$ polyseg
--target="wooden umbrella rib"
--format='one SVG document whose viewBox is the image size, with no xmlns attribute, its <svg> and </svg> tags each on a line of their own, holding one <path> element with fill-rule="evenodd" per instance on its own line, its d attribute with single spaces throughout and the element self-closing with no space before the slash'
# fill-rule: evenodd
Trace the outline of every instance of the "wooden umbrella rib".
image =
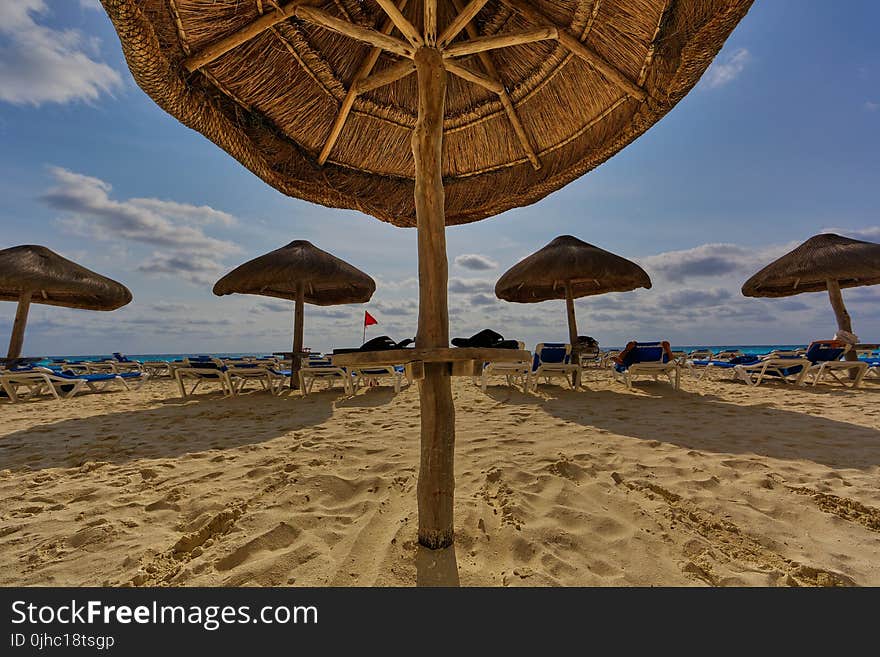
<svg viewBox="0 0 880 657">
<path fill-rule="evenodd" d="M 182 49 L 187 56 L 191 54 L 186 33 L 180 17 L 178 8 L 175 0 L 168 0 L 169 9 L 176 28 Z"/>
<path fill-rule="evenodd" d="M 318 164 L 323 166 L 326 162 L 343 129 L 357 96 L 362 92 L 358 90 L 358 83 L 370 75 L 382 52 L 381 48 L 373 47 L 362 63 L 343 101 L 327 139 L 318 157 Z M 392 20 L 388 18 L 380 31 L 386 35 L 390 35 L 395 26 Z M 397 9 L 402 12 L 408 4 L 408 0 L 400 0 Z"/>
<path fill-rule="evenodd" d="M 424 41 L 430 46 L 435 46 L 437 43 L 437 0 L 424 0 L 423 7 Z"/>
<path fill-rule="evenodd" d="M 302 6 L 296 8 L 294 13 L 296 17 L 324 28 L 392 53 L 411 59 L 414 54 L 414 49 L 406 42 L 373 29 L 363 27 L 335 17 L 325 11 L 309 6 Z"/>
<path fill-rule="evenodd" d="M 415 71 L 415 64 L 410 60 L 402 60 L 380 72 L 358 81 L 355 85 L 356 93 L 361 94 L 381 87 L 390 84 L 403 78 Z"/>
<path fill-rule="evenodd" d="M 293 0 L 273 12 L 265 14 L 231 34 L 207 46 L 183 61 L 183 66 L 187 71 L 192 72 L 214 61 L 234 48 L 247 42 L 277 24 L 293 17 L 296 11 L 306 0 Z"/>
<path fill-rule="evenodd" d="M 461 78 L 476 84 L 499 95 L 505 92 L 504 87 L 500 82 L 482 74 L 476 72 L 462 65 L 450 60 L 445 60 L 444 65 L 447 71 Z"/>
<path fill-rule="evenodd" d="M 559 43 L 611 81 L 621 87 L 628 95 L 642 102 L 648 96 L 644 90 L 630 80 L 618 69 L 564 28 L 556 25 L 553 21 L 537 8 L 524 0 L 500 0 L 504 4 L 528 18 L 540 24 L 554 26 L 558 29 L 558 37 Z"/>
<path fill-rule="evenodd" d="M 388 17 L 414 48 L 418 48 L 424 44 L 421 36 L 418 31 L 391 0 L 376 0 L 376 1 Z"/>
<path fill-rule="evenodd" d="M 500 48 L 526 44 L 558 38 L 558 31 L 556 27 L 548 26 L 518 32 L 484 36 L 451 45 L 443 51 L 443 57 L 448 58 L 461 57 Z"/>
<path fill-rule="evenodd" d="M 530 162 L 535 170 L 539 170 L 541 166 L 540 160 L 531 143 L 508 94 L 504 91 L 498 95 L 517 136 Z"/>
<path fill-rule="evenodd" d="M 504 87 L 499 73 L 493 62 L 491 55 L 487 52 L 481 52 L 477 55 L 487 75 L 496 80 L 502 85 L 502 91 L 498 92 L 499 98 L 517 137 L 530 162 L 535 170 L 539 170 L 541 166 L 539 158 L 517 114 L 513 103 Z M 472 40 L 478 36 L 478 30 L 471 21 L 464 26 L 469 36 Z M 460 15 L 463 11 L 462 0 L 452 0 L 454 6 Z"/>
<path fill-rule="evenodd" d="M 437 41 L 439 47 L 444 48 L 455 39 L 461 31 L 465 29 L 476 15 L 489 0 L 473 0 L 466 6 L 462 9 L 459 1 L 454 2 L 458 14 L 442 33 Z"/>
</svg>

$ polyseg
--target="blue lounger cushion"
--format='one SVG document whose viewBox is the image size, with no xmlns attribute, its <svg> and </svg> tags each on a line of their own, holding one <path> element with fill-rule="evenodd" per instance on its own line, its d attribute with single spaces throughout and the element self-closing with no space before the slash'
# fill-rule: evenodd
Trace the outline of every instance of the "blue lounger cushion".
<svg viewBox="0 0 880 657">
<path fill-rule="evenodd" d="M 532 367 L 532 371 L 536 371 L 541 364 L 570 364 L 570 355 L 566 353 L 565 343 L 543 343 L 542 351 L 534 353 Z"/>
</svg>

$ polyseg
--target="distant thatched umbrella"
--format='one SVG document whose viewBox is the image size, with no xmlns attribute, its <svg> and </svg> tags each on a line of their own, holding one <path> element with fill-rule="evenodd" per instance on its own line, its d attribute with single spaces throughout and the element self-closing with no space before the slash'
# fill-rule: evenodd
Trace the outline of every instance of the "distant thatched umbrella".
<svg viewBox="0 0 880 657">
<path fill-rule="evenodd" d="M 304 303 L 325 306 L 367 302 L 375 291 L 376 285 L 374 280 L 366 274 L 348 263 L 318 248 L 304 240 L 296 240 L 283 247 L 244 263 L 220 279 L 213 288 L 214 294 L 221 296 L 235 293 L 260 295 L 291 300 L 295 300 L 291 390 L 297 387 L 297 373 L 300 368 L 300 356 L 303 346 L 303 323 Z"/>
<path fill-rule="evenodd" d="M 746 281 L 742 288 L 743 295 L 750 297 L 784 297 L 809 292 L 827 291 L 840 330 L 853 333 L 851 319 L 843 300 L 841 289 L 880 284 L 880 244 L 862 241 L 828 233 L 813 236 L 792 251 L 769 264 Z M 850 351 L 846 358 L 855 360 L 857 356 L 854 351 Z"/>
<path fill-rule="evenodd" d="M 651 288 L 651 282 L 647 273 L 636 263 L 614 254 L 569 235 L 564 235 L 556 238 L 540 250 L 520 261 L 501 276 L 495 287 L 495 295 L 502 300 L 520 303 L 535 303 L 555 299 L 566 299 L 569 334 L 572 349 L 576 350 L 578 333 L 573 299 L 612 292 L 630 291 L 639 288 Z"/>
<path fill-rule="evenodd" d="M 35 303 L 90 310 L 111 311 L 127 304 L 132 300 L 131 292 L 123 285 L 66 259 L 45 247 L 36 245 L 24 245 L 0 250 L 0 300 L 19 302 L 6 359 L 14 359 L 20 357 L 30 303 Z"/>
<path fill-rule="evenodd" d="M 396 225 L 418 227 L 420 306 L 416 348 L 435 351 L 448 348 L 446 226 L 474 221 L 538 200 L 599 165 L 655 124 L 695 85 L 753 0 L 605 0 L 601 3 L 565 0 L 316 0 L 217 2 L 213 0 L 101 0 L 118 34 L 135 81 L 166 111 L 219 145 L 266 182 L 286 194 L 333 207 L 357 209 Z M 427 357 L 420 389 L 422 452 L 418 489 L 420 543 L 430 547 L 446 547 L 453 541 L 454 419 L 449 363 Z"/>
</svg>

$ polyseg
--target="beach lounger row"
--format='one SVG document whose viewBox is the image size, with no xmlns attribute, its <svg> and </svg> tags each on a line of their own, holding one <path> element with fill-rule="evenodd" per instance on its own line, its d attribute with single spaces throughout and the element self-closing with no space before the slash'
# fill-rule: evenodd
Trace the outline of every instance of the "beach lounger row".
<svg viewBox="0 0 880 657">
<path fill-rule="evenodd" d="M 484 364 L 479 384 L 484 392 L 487 388 L 489 378 L 493 376 L 503 376 L 509 386 L 518 386 L 525 392 L 534 391 L 542 380 L 545 384 L 561 378 L 573 389 L 584 367 L 583 361 L 573 362 L 571 345 L 563 343 L 539 343 L 535 348 L 532 362 L 491 362 Z M 680 361 L 670 350 L 667 342 L 631 342 L 623 352 L 616 352 L 611 358 L 614 377 L 630 389 L 634 380 L 641 376 L 649 376 L 656 380 L 661 376 L 666 376 L 675 389 L 680 389 Z M 601 366 L 603 362 L 599 359 L 591 360 Z M 519 348 L 524 348 L 521 342 Z"/>
<path fill-rule="evenodd" d="M 42 396 L 49 396 L 55 399 L 63 399 L 70 398 L 82 391 L 103 392 L 116 385 L 126 390 L 142 385 L 147 376 L 140 372 L 104 373 L 77 373 L 69 370 L 51 369 L 44 366 L 0 371 L 0 387 L 6 397 L 13 402 L 17 402 Z"/>
<path fill-rule="evenodd" d="M 871 362 L 864 359 L 854 361 L 842 360 L 853 347 L 835 340 L 816 340 L 805 349 L 791 350 L 775 350 L 762 355 L 747 355 L 740 352 L 720 352 L 707 358 L 687 360 L 688 368 L 701 380 L 707 377 L 711 371 L 729 371 L 734 378 L 754 386 L 766 381 L 777 381 L 798 386 L 809 384 L 813 386 L 824 382 L 837 383 L 857 388 L 871 372 Z"/>
</svg>

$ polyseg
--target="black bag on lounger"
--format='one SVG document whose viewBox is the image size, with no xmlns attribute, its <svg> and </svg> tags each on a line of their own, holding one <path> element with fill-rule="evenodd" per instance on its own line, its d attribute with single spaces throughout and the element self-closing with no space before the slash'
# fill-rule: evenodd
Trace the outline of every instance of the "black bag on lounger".
<svg viewBox="0 0 880 657">
<path fill-rule="evenodd" d="M 385 334 L 384 336 L 379 336 L 364 343 L 357 351 L 383 351 L 388 350 L 401 349 L 406 347 L 414 341 L 411 339 L 406 339 L 399 342 L 396 342 Z"/>
<path fill-rule="evenodd" d="M 502 335 L 490 329 L 483 329 L 469 338 L 453 338 L 451 342 L 455 347 L 497 348 L 514 349 L 518 348 L 518 342 L 515 340 L 505 340 Z"/>
<path fill-rule="evenodd" d="M 355 348 L 335 348 L 331 351 L 334 355 L 357 352 L 380 351 L 405 348 L 414 341 L 410 337 L 399 342 L 395 342 L 388 336 L 379 336 L 364 343 L 361 347 Z"/>
</svg>

